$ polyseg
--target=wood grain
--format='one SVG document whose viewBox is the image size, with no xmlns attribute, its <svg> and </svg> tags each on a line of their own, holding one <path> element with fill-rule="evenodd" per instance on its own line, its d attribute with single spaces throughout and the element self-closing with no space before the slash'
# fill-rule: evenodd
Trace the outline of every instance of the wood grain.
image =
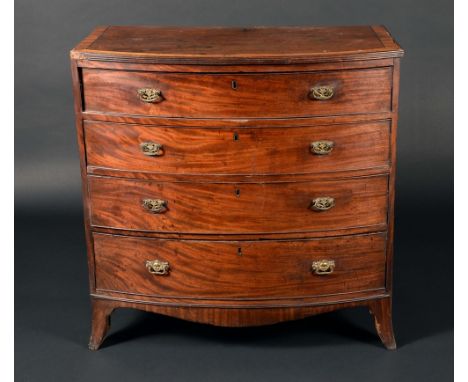
<svg viewBox="0 0 468 382">
<path fill-rule="evenodd" d="M 112 113 L 169 117 L 202 118 L 266 118 L 318 116 L 384 112 L 391 110 L 391 88 L 392 72 L 390 68 L 383 68 L 341 71 L 327 71 L 316 73 L 264 74 L 212 74 L 133 72 L 118 71 L 84 68 L 83 73 L 85 110 Z M 154 88 L 162 91 L 164 101 L 160 103 L 145 103 L 138 98 L 137 90 L 141 88 Z M 329 100 L 310 100 L 309 93 L 311 88 L 322 85 L 332 86 L 335 90 L 335 95 Z M 232 89 L 232 81 L 236 81 L 238 88 Z"/>
<path fill-rule="evenodd" d="M 383 58 L 370 60 L 322 62 L 295 64 L 293 65 L 287 64 L 238 65 L 217 65 L 212 63 L 202 65 L 198 64 L 146 63 L 110 61 L 83 60 L 79 59 L 75 61 L 78 68 L 88 68 L 130 71 L 157 72 L 194 73 L 269 73 L 294 72 L 306 72 L 358 69 L 367 69 L 381 67 L 389 67 L 393 66 L 393 58 Z"/>
<path fill-rule="evenodd" d="M 267 298 L 263 297 L 257 298 L 233 298 L 229 299 L 221 298 L 206 298 L 202 299 L 198 297 L 191 298 L 176 296 L 171 297 L 163 296 L 122 293 L 117 291 L 101 290 L 91 294 L 91 297 L 102 299 L 109 299 L 117 301 L 178 307 L 222 308 L 230 309 L 234 310 L 239 309 L 253 309 L 272 308 L 299 307 L 329 305 L 365 300 L 369 300 L 390 296 L 384 287 L 369 290 L 354 292 L 348 292 L 340 294 L 320 295 L 313 295 L 305 297 L 275 297 Z"/>
<path fill-rule="evenodd" d="M 371 230 L 373 225 L 385 223 L 387 219 L 387 176 L 379 176 L 338 181 L 249 184 L 236 185 L 232 184 L 178 183 L 120 179 L 90 176 L 88 180 L 91 208 L 91 225 L 119 229 L 146 231 L 210 234 L 234 234 L 242 233 L 323 231 L 366 226 Z M 141 206 L 144 198 L 167 200 L 168 210 L 160 215 L 149 212 Z M 311 211 L 309 207 L 313 199 L 321 196 L 328 196 L 335 199 L 335 207 L 327 211 Z"/>
<path fill-rule="evenodd" d="M 309 118 L 285 118 L 263 119 L 257 118 L 253 119 L 235 118 L 224 119 L 202 118 L 185 118 L 181 117 L 167 118 L 152 116 L 144 116 L 116 114 L 105 114 L 97 112 L 81 111 L 80 114 L 85 121 L 106 122 L 112 122 L 124 124 L 136 124 L 157 126 L 164 127 L 197 127 L 210 129 L 229 128 L 245 128 L 276 127 L 280 128 L 301 127 L 309 127 L 329 125 L 332 129 L 334 125 L 343 124 L 367 123 L 381 121 L 391 121 L 394 113 L 390 111 L 372 114 L 343 115 L 337 116 L 325 116 Z"/>
<path fill-rule="evenodd" d="M 108 331 L 110 327 L 110 323 L 111 315 L 114 309 L 113 305 L 106 303 L 105 300 L 96 299 L 92 299 L 92 329 L 88 345 L 89 350 L 98 350 Z"/>
<path fill-rule="evenodd" d="M 234 28 L 122 27 L 106 26 L 97 28 L 70 52 L 81 172 L 90 288 L 93 310 L 90 350 L 99 348 L 108 330 L 112 311 L 117 308 L 134 308 L 203 323 L 225 326 L 248 326 L 269 324 L 348 307 L 367 306 L 374 316 L 377 332 L 387 349 L 396 348 L 391 321 L 396 143 L 401 48 L 383 26 L 330 27 Z M 154 255 L 172 263 L 170 276 L 160 277 L 148 274 L 143 262 Z M 310 272 L 310 261 L 327 256 L 336 260 L 336 272 L 328 276 L 317 276 Z M 166 99 L 160 104 L 142 104 L 135 92 L 140 87 L 159 87 Z M 336 146 L 330 156 L 316 157 L 308 152 L 309 142 L 318 139 L 335 140 Z M 142 140 L 162 140 L 164 156 L 156 158 L 142 157 L 138 147 Z M 329 101 L 312 101 L 307 97 L 310 87 L 329 84 L 335 88 L 335 96 Z M 163 214 L 151 214 L 141 207 L 141 198 L 165 198 L 169 209 Z M 308 210 L 312 198 L 326 195 L 336 198 L 336 207 L 323 213 Z"/>
<path fill-rule="evenodd" d="M 389 123 L 385 121 L 371 123 L 363 124 L 337 125 L 331 130 L 329 126 L 304 127 L 300 128 L 243 128 L 239 129 L 225 128 L 214 129 L 192 128 L 174 128 L 89 122 L 85 122 L 86 149 L 88 166 L 129 171 L 178 174 L 292 174 L 346 171 L 389 166 Z M 311 152 L 310 143 L 323 140 L 334 141 L 333 151 L 325 155 L 318 155 Z M 163 156 L 148 156 L 143 153 L 139 145 L 144 142 L 156 142 L 163 145 Z"/>
<path fill-rule="evenodd" d="M 100 290 L 154 296 L 204 299 L 209 298 L 230 299 L 307 297 L 317 295 L 326 295 L 362 291 L 383 288 L 385 280 L 385 251 L 386 237 L 385 233 L 357 236 L 345 236 L 337 238 L 288 241 L 245 241 L 229 242 L 164 240 L 105 235 L 95 233 L 94 238 L 96 269 L 96 287 L 99 294 Z M 157 260 L 170 262 L 170 275 L 159 276 L 149 273 L 145 266 L 146 260 Z M 333 273 L 329 275 L 317 275 L 311 270 L 312 262 L 323 259 L 334 260 L 336 265 Z"/>
<path fill-rule="evenodd" d="M 77 137 L 79 158 L 80 163 L 81 188 L 83 208 L 83 214 L 85 237 L 87 257 L 89 286 L 92 293 L 95 289 L 94 264 L 94 259 L 92 239 L 91 228 L 89 218 L 89 203 L 87 181 L 87 169 L 85 141 L 84 134 L 83 121 L 81 111 L 82 107 L 81 88 L 81 80 L 80 73 L 76 65 L 76 61 L 71 60 L 71 69 L 73 88 L 75 119 L 75 128 Z"/>
<path fill-rule="evenodd" d="M 342 309 L 368 306 L 372 301 L 387 300 L 389 296 L 381 295 L 370 295 L 369 298 L 345 302 L 340 302 L 332 304 L 312 305 L 281 307 L 238 308 L 234 309 L 230 308 L 203 307 L 197 306 L 174 306 L 121 300 L 117 299 L 113 300 L 101 297 L 93 297 L 93 309 L 101 311 L 94 316 L 106 317 L 107 312 L 117 308 L 131 308 L 178 318 L 195 322 L 219 326 L 234 327 L 256 326 L 273 324 L 285 321 L 302 319 L 306 317 Z M 108 328 L 105 326 L 106 330 L 100 340 L 96 337 L 91 337 L 94 342 L 90 342 L 90 349 L 97 350 L 101 345 Z M 96 327 L 95 332 L 99 332 L 102 327 L 99 322 L 100 327 Z"/>
<path fill-rule="evenodd" d="M 370 232 L 387 232 L 387 227 L 386 222 L 381 222 L 383 223 L 370 226 L 360 226 L 352 228 L 346 228 L 323 231 L 289 232 L 281 233 L 276 232 L 252 233 L 230 233 L 226 234 L 206 233 L 202 234 L 196 233 L 163 232 L 147 231 L 140 231 L 121 229 L 117 231 L 113 228 L 108 228 L 95 226 L 91 227 L 93 232 L 108 234 L 129 235 L 127 236 L 170 239 L 191 240 L 219 240 L 223 241 L 244 240 L 283 240 L 281 239 L 297 240 L 315 238 L 321 238 L 336 237 L 344 235 L 351 235 L 364 234 Z"/>
<path fill-rule="evenodd" d="M 393 114 L 391 130 L 391 167 L 389 179 L 389 195 L 388 218 L 388 230 L 387 251 L 388 255 L 387 260 L 387 274 L 386 283 L 388 290 L 392 291 L 393 279 L 393 262 L 394 240 L 395 218 L 395 213 L 396 169 L 397 147 L 398 115 L 399 94 L 400 82 L 400 59 L 395 59 L 393 79 L 394 82 L 393 87 L 392 106 Z"/>
<path fill-rule="evenodd" d="M 245 27 L 241 28 L 215 27 L 184 27 L 126 26 L 109 26 L 103 30 L 101 26 L 71 52 L 71 58 L 107 61 L 128 61 L 150 63 L 163 63 L 230 64 L 265 63 L 288 64 L 306 62 L 329 62 L 386 58 L 402 56 L 403 52 L 383 26 L 294 27 Z"/>
<path fill-rule="evenodd" d="M 379 299 L 369 302 L 369 308 L 371 313 L 374 317 L 374 321 L 376 330 L 381 340 L 385 347 L 389 350 L 396 350 L 396 343 L 393 330 L 392 315 L 392 299 L 393 298 L 389 297 L 384 299 Z"/>
</svg>

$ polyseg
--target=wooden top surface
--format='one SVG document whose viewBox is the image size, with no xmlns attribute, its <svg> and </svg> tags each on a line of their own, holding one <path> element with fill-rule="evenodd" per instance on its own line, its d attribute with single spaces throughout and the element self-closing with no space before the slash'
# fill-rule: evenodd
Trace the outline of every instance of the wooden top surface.
<svg viewBox="0 0 468 382">
<path fill-rule="evenodd" d="M 71 58 L 107 61 L 188 64 L 237 64 L 260 63 L 281 64 L 374 59 L 403 56 L 403 51 L 383 26 L 304 27 L 260 27 L 238 28 L 212 27 L 167 27 L 145 26 L 106 26 L 97 28 L 71 51 Z"/>
</svg>

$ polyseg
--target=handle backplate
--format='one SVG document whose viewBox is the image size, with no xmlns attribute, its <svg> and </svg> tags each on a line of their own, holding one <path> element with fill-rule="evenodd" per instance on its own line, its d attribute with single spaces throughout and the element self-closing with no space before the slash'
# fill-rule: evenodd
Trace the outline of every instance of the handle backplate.
<svg viewBox="0 0 468 382">
<path fill-rule="evenodd" d="M 160 275 L 165 275 L 169 274 L 170 266 L 168 262 L 157 260 L 147 260 L 145 264 L 148 271 L 153 274 Z"/>
<path fill-rule="evenodd" d="M 155 213 L 162 213 L 166 211 L 167 211 L 167 201 L 160 199 L 143 199 L 142 204 L 144 208 L 150 212 Z"/>
<path fill-rule="evenodd" d="M 309 96 L 310 99 L 319 100 L 327 100 L 331 99 L 334 95 L 334 88 L 331 86 L 317 86 L 310 89 Z"/>
<path fill-rule="evenodd" d="M 137 94 L 138 94 L 140 100 L 147 103 L 159 103 L 163 101 L 164 99 L 161 90 L 152 88 L 141 88 L 137 90 Z"/>
<path fill-rule="evenodd" d="M 315 274 L 320 275 L 327 275 L 333 273 L 335 266 L 335 262 L 334 260 L 330 260 L 322 259 L 324 260 L 314 261 L 312 264 L 312 270 Z"/>
<path fill-rule="evenodd" d="M 310 142 L 310 150 L 313 154 L 320 155 L 326 155 L 330 153 L 333 149 L 334 147 L 334 143 L 333 141 L 325 140 L 321 140 L 321 141 Z"/>
<path fill-rule="evenodd" d="M 164 153 L 163 149 L 163 145 L 155 142 L 147 141 L 149 142 L 144 142 L 140 144 L 140 149 L 144 155 L 151 156 L 162 156 Z"/>
<path fill-rule="evenodd" d="M 334 207 L 335 205 L 335 199 L 331 197 L 325 196 L 321 197 L 318 197 L 313 199 L 309 209 L 311 209 L 315 211 L 325 211 L 330 209 Z"/>
</svg>

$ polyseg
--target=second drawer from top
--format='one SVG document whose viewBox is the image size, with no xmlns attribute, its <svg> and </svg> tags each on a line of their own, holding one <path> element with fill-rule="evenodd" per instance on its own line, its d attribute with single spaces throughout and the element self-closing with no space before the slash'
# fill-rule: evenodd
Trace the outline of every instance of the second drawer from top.
<svg viewBox="0 0 468 382">
<path fill-rule="evenodd" d="M 214 128 L 184 127 L 164 127 L 84 121 L 88 171 L 99 173 L 99 168 L 129 171 L 187 175 L 206 174 L 240 175 L 245 174 L 298 174 L 358 170 L 374 168 L 388 169 L 389 161 L 389 139 L 390 121 L 380 121 L 305 127 Z"/>
</svg>

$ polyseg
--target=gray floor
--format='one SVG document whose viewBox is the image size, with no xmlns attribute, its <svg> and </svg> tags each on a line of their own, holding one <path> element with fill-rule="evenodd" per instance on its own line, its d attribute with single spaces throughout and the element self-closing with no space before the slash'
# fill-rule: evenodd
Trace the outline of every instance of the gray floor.
<svg viewBox="0 0 468 382">
<path fill-rule="evenodd" d="M 424 231 L 425 240 L 415 239 L 423 236 L 413 232 L 411 220 L 399 225 L 397 232 L 394 322 L 399 350 L 392 352 L 384 350 L 377 338 L 368 312 L 364 309 L 336 312 L 299 321 L 258 328 L 237 329 L 219 328 L 196 324 L 136 311 L 122 310 L 114 313 L 110 335 L 99 352 L 90 352 L 87 348 L 90 312 L 87 294 L 87 273 L 80 213 L 61 215 L 25 215 L 18 212 L 16 217 L 15 310 L 15 372 L 17 381 L 204 381 L 400 381 L 453 381 L 453 305 L 451 264 L 453 251 L 435 232 Z M 439 260 L 447 261 L 448 274 L 440 274 Z"/>
</svg>

